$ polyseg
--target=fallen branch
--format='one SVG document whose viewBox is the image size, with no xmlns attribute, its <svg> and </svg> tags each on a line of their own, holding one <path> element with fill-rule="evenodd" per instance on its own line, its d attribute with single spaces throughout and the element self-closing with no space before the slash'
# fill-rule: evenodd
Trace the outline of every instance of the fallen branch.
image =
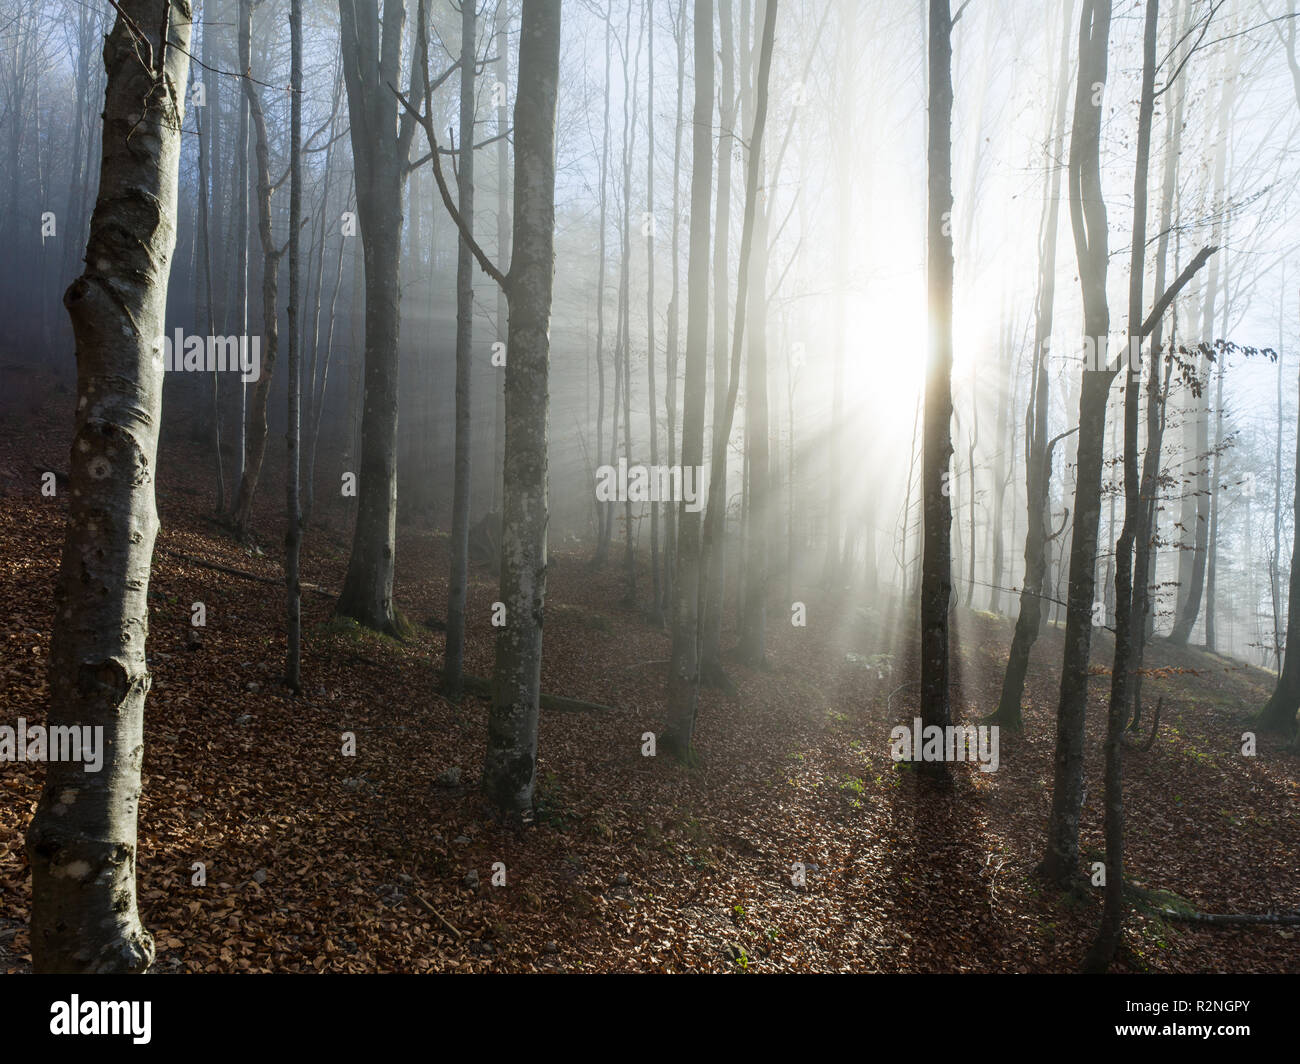
<svg viewBox="0 0 1300 1064">
<path fill-rule="evenodd" d="M 426 910 L 438 920 L 441 924 L 454 938 L 458 940 L 462 937 L 462 933 L 449 921 L 430 903 L 419 893 L 413 891 L 410 896 L 415 898 Z"/>
<path fill-rule="evenodd" d="M 1300 925 L 1300 913 L 1238 914 L 1234 913 L 1222 914 L 1203 913 L 1193 910 L 1186 900 L 1169 891 L 1152 890 L 1129 883 L 1125 885 L 1125 894 L 1140 911 L 1167 920 L 1211 926 L 1262 925 Z M 1177 904 L 1178 908 L 1171 907 L 1171 902 Z"/>
<path fill-rule="evenodd" d="M 229 566 L 199 558 L 195 556 L 165 548 L 158 548 L 158 552 L 196 566 L 252 581 L 277 587 L 284 587 L 284 580 L 264 576 Z M 301 582 L 301 589 L 327 598 L 336 598 L 338 594 L 310 583 Z"/>
<path fill-rule="evenodd" d="M 626 711 L 616 707 L 541 692 L 539 702 L 541 709 L 556 712 L 597 713 L 621 714 Z M 490 699 L 492 694 L 492 685 L 489 679 L 465 674 L 462 678 L 462 684 L 465 691 L 476 696 Z"/>
<path fill-rule="evenodd" d="M 1211 926 L 1252 925 L 1300 925 L 1300 913 L 1238 914 L 1210 914 L 1197 912 L 1181 913 L 1171 910 L 1161 910 L 1160 915 L 1169 920 L 1201 924 Z"/>
</svg>

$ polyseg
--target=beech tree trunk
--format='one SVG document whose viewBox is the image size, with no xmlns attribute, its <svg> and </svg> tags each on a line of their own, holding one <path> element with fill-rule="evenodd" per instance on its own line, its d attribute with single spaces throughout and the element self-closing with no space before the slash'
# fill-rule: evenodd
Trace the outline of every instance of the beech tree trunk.
<svg viewBox="0 0 1300 1064">
<path fill-rule="evenodd" d="M 741 659 L 753 667 L 760 667 L 765 663 L 766 607 L 769 587 L 768 556 L 771 519 L 770 500 L 770 453 L 767 364 L 767 290 L 770 198 L 765 192 L 757 206 L 753 258 L 751 266 L 748 341 L 746 369 L 745 441 L 748 466 L 745 578 L 739 649 Z M 762 176 L 763 160 L 757 162 Z"/>
<path fill-rule="evenodd" d="M 300 485 L 301 402 L 300 335 L 298 328 L 300 309 L 300 244 L 302 179 L 301 139 L 302 89 L 302 0 L 290 0 L 291 47 L 291 165 L 289 261 L 288 346 L 289 387 L 286 434 L 287 451 L 286 504 L 286 590 L 287 644 L 285 684 L 296 693 L 300 689 L 301 625 L 300 559 L 302 524 Z"/>
<path fill-rule="evenodd" d="M 1022 730 L 1022 699 L 1031 650 L 1041 630 L 1047 582 L 1051 458 L 1048 443 L 1050 405 L 1048 351 L 1053 324 L 1061 168 L 1051 161 L 1062 158 L 1069 76 L 1069 46 L 1074 5 L 1072 0 L 1065 1 L 1054 129 L 1050 150 L 1047 198 L 1040 236 L 1039 276 L 1030 393 L 1026 423 L 1026 453 L 1027 526 L 1024 552 L 1025 564 L 1018 613 L 997 710 L 988 721 L 1018 731 Z"/>
<path fill-rule="evenodd" d="M 461 697 L 468 579 L 472 434 L 471 388 L 473 311 L 473 257 L 465 234 L 458 241 L 456 296 L 455 444 L 453 502 L 446 636 L 442 689 L 444 695 L 454 701 Z M 465 0 L 461 5 L 460 95 L 458 172 L 459 214 L 472 237 L 474 221 L 474 160 L 476 15 L 474 0 Z"/>
<path fill-rule="evenodd" d="M 99 189 L 86 250 L 86 270 L 63 295 L 75 334 L 78 375 L 76 423 L 70 458 L 69 514 L 55 602 L 49 669 L 49 727 L 102 728 L 102 767 L 95 773 L 76 761 L 51 761 L 26 841 L 32 876 L 31 950 L 37 972 L 143 972 L 154 960 L 154 940 L 141 923 L 136 894 L 137 816 L 140 795 L 145 697 L 151 684 L 146 659 L 150 565 L 159 524 L 155 504 L 155 473 L 164 373 L 157 340 L 164 332 L 167 291 L 176 234 L 177 179 L 192 19 L 188 0 L 119 0 L 118 17 L 103 46 L 107 80 Z"/>
<path fill-rule="evenodd" d="M 676 118 L 674 129 L 671 265 L 671 295 L 667 312 L 665 408 L 669 467 L 676 465 L 677 389 L 680 319 L 680 184 L 685 68 L 685 38 L 686 0 L 680 0 L 673 25 L 677 56 Z M 663 608 L 668 615 L 672 612 L 677 531 L 677 515 L 674 506 L 662 508 L 666 533 L 663 567 Z"/>
<path fill-rule="evenodd" d="M 708 348 L 708 294 L 713 145 L 712 137 L 714 69 L 713 54 L 713 0 L 694 0 L 693 20 L 695 85 L 692 124 L 692 167 L 687 282 L 687 319 L 681 463 L 685 470 L 701 470 L 703 463 L 704 413 Z M 679 505 L 673 598 L 672 642 L 668 688 L 667 720 L 660 746 L 682 759 L 691 759 L 699 689 L 699 607 L 701 518 L 698 511 L 688 510 L 684 498 Z"/>
<path fill-rule="evenodd" d="M 655 306 L 654 295 L 656 220 L 654 210 L 655 137 L 654 130 L 654 21 L 651 0 L 646 0 L 648 43 L 646 206 L 650 222 L 646 228 L 647 270 L 646 276 L 648 412 L 651 466 L 656 468 L 659 462 L 656 385 Z M 652 585 L 651 614 L 661 624 L 663 605 L 660 572 L 659 543 L 659 504 L 653 501 L 649 503 L 651 536 L 651 579 Z"/>
<path fill-rule="evenodd" d="M 1200 614 L 1206 577 L 1211 501 L 1209 422 L 1209 377 L 1213 362 L 1203 354 L 1200 360 L 1201 392 L 1197 398 L 1194 424 L 1189 427 L 1188 441 L 1194 449 L 1195 490 L 1185 501 L 1182 523 L 1185 531 L 1191 531 L 1192 540 L 1190 556 L 1185 545 L 1180 560 L 1177 616 L 1168 640 L 1185 646 Z M 1235 62 L 1229 58 L 1224 83 L 1221 88 L 1217 118 L 1218 142 L 1215 153 L 1214 190 L 1215 218 L 1210 241 L 1216 246 L 1220 243 L 1223 220 L 1222 207 L 1225 187 L 1227 148 Z M 1210 263 L 1205 283 L 1202 310 L 1201 342 L 1212 345 L 1215 302 L 1218 289 L 1218 258 Z"/>
<path fill-rule="evenodd" d="M 344 78 L 347 89 L 365 284 L 365 348 L 359 470 L 347 470 L 358 474 L 356 522 L 349 563 L 335 613 L 373 629 L 395 633 L 400 629 L 393 601 L 397 483 L 396 479 L 400 302 L 399 271 L 404 181 L 415 119 L 404 114 L 399 124 L 394 90 L 399 70 L 406 10 L 404 0 L 384 0 L 381 30 L 378 0 L 339 0 Z M 422 81 L 413 77 L 409 97 L 417 107 L 422 96 Z"/>
<path fill-rule="evenodd" d="M 951 132 L 953 97 L 951 74 L 951 14 L 948 0 L 929 0 L 927 275 L 930 321 L 924 406 L 922 493 L 924 520 L 920 614 L 921 626 L 921 716 L 925 726 L 946 727 L 952 719 L 949 698 L 949 608 L 952 591 L 951 550 L 952 519 L 948 479 L 952 450 L 951 424 L 953 411 L 951 394 L 953 283 Z M 950 778 L 946 761 L 920 761 L 922 772 L 942 781 Z"/>
<path fill-rule="evenodd" d="M 1133 547 L 1138 525 L 1140 505 L 1138 442 L 1140 399 L 1140 360 L 1125 366 L 1123 464 L 1124 518 L 1115 553 L 1115 641 L 1104 756 L 1106 874 L 1103 911 L 1099 931 L 1084 962 L 1085 969 L 1098 972 L 1107 970 L 1120 940 L 1127 906 L 1124 893 L 1124 868 L 1123 743 L 1131 691 L 1130 664 L 1133 644 L 1132 579 Z M 1128 317 L 1128 340 L 1141 343 L 1147 237 L 1147 203 L 1156 64 L 1159 0 L 1146 0 L 1143 59 L 1137 135 L 1133 222 L 1131 234 Z"/>
<path fill-rule="evenodd" d="M 524 0 L 519 49 L 519 76 L 514 114 L 515 158 L 513 256 L 506 286 L 509 305 L 509 347 L 505 384 L 504 508 L 501 551 L 500 599 L 506 606 L 506 624 L 497 634 L 492 702 L 482 785 L 489 798 L 503 810 L 522 812 L 531 808 L 535 783 L 543 612 L 546 584 L 548 500 L 547 485 L 549 330 L 553 285 L 556 104 L 558 92 L 561 18 L 561 0 Z"/>
<path fill-rule="evenodd" d="M 725 589 L 727 477 L 728 439 L 721 436 L 728 387 L 729 347 L 729 244 L 732 159 L 736 118 L 735 52 L 733 18 L 731 0 L 718 0 L 720 41 L 719 128 L 717 147 L 716 213 L 714 223 L 713 268 L 713 390 L 711 459 L 711 477 L 720 476 L 719 489 L 723 507 L 720 532 L 709 545 L 704 562 L 705 585 L 702 610 L 701 683 L 724 685 L 721 663 L 721 624 Z M 723 458 L 720 463 L 712 457 L 719 450 Z M 711 478 L 710 496 L 714 491 Z"/>
<path fill-rule="evenodd" d="M 282 252 L 274 243 L 271 217 L 272 191 L 266 122 L 258 90 L 252 78 L 251 38 L 253 5 L 250 0 L 240 0 L 239 45 L 242 85 L 253 127 L 257 168 L 257 204 L 259 240 L 263 253 L 262 291 L 262 339 L 259 375 L 254 387 L 250 406 L 245 413 L 245 461 L 231 520 L 237 537 L 245 540 L 251 533 L 252 504 L 263 464 L 268 430 L 267 413 L 273 370 L 278 351 L 278 274 Z"/>
<path fill-rule="evenodd" d="M 1294 735 L 1297 729 L 1297 712 L 1300 708 L 1300 475 L 1297 475 L 1294 502 L 1295 529 L 1290 568 L 1285 648 L 1282 670 L 1277 680 L 1274 691 L 1256 719 L 1263 730 Z M 1297 436 L 1296 469 L 1300 474 L 1300 432 Z"/>
<path fill-rule="evenodd" d="M 1102 365 L 1110 319 L 1106 295 L 1108 240 L 1105 203 L 1102 197 L 1100 161 L 1101 97 L 1107 77 L 1111 0 L 1084 0 L 1080 24 L 1079 62 L 1068 168 L 1071 219 L 1084 303 L 1084 335 L 1101 346 L 1095 365 L 1084 369 L 1079 402 L 1079 428 L 1073 534 L 1071 540 L 1065 639 L 1056 732 L 1053 790 L 1046 851 L 1040 870 L 1049 881 L 1064 887 L 1075 877 L 1078 863 L 1078 830 L 1083 798 L 1084 733 L 1095 580 L 1106 406 L 1114 371 Z"/>
<path fill-rule="evenodd" d="M 605 284 L 607 245 L 608 175 L 610 128 L 609 120 L 612 18 L 612 1 L 607 4 L 605 16 L 605 60 L 603 130 L 600 169 L 596 311 L 596 357 L 598 380 L 596 443 L 597 462 L 604 459 L 605 370 L 604 361 L 605 321 Z M 603 565 L 607 558 L 613 518 L 613 502 L 598 502 L 597 515 L 597 549 L 593 562 L 598 566 Z M 617 380 L 617 360 L 614 365 Z"/>
</svg>

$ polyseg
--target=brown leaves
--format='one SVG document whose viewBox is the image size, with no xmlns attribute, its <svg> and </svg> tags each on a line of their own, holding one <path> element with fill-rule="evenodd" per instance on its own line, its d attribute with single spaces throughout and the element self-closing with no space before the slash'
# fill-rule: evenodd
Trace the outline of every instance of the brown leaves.
<svg viewBox="0 0 1300 1064">
<path fill-rule="evenodd" d="M 628 709 L 621 717 L 542 713 L 536 827 L 522 831 L 498 824 L 476 795 L 487 720 L 477 703 L 453 707 L 432 693 L 444 635 L 423 628 L 406 644 L 330 624 L 328 600 L 304 598 L 304 696 L 294 699 L 281 687 L 282 601 L 265 586 L 159 554 L 151 586 L 150 656 L 156 685 L 148 701 L 139 862 L 140 903 L 164 972 L 693 971 L 1061 971 L 1075 968 L 1097 925 L 1094 905 L 1066 906 L 1034 880 L 1049 800 L 1060 632 L 1046 628 L 1028 680 L 1024 737 L 1005 735 L 997 773 L 960 769 L 951 792 L 937 792 L 889 758 L 889 727 L 915 713 L 914 665 L 881 611 L 855 611 L 853 602 L 816 603 L 809 616 L 846 618 L 828 628 L 771 624 L 768 673 L 728 665 L 740 696 L 701 693 L 698 769 L 641 755 L 642 733 L 662 728 L 668 636 L 640 614 L 620 609 L 621 573 L 590 571 L 585 554 L 552 554 L 543 689 Z M 1131 874 L 1216 911 L 1300 908 L 1298 761 L 1267 744 L 1255 760 L 1238 754 L 1243 715 L 1266 698 L 1266 675 L 1160 645 L 1151 647 L 1146 697 L 1165 697 L 1166 723 L 1152 752 L 1125 763 Z M 42 718 L 51 588 L 60 553 L 63 507 L 30 491 L 8 501 L 11 519 L 0 528 L 0 665 L 7 717 Z M 1153 971 L 1297 969 L 1294 941 L 1270 928 L 1217 932 L 1161 927 L 1141 916 L 1129 923 L 1128 952 Z M 30 884 L 22 840 L 43 777 L 38 765 L 0 765 L 0 971 L 25 968 Z M 164 458 L 161 543 L 178 552 L 277 577 L 277 558 L 250 554 L 212 527 L 203 495 L 180 491 L 211 476 L 205 455 L 171 449 Z M 995 704 L 1011 625 L 1002 619 L 959 613 L 957 716 L 970 721 Z M 398 547 L 398 600 L 410 616 L 445 615 L 446 538 L 404 528 Z M 303 575 L 329 588 L 341 585 L 350 526 L 329 510 L 306 538 Z M 495 583 L 479 568 L 471 577 L 466 672 L 491 674 Z M 1100 713 L 1090 713 L 1083 850 L 1101 851 Z M 270 469 L 256 524 L 275 543 L 281 494 Z M 1096 634 L 1093 695 L 1107 690 L 1109 634 Z M 189 607 L 204 601 L 208 623 L 195 645 Z M 54 469 L 65 438 L 50 427 L 45 460 Z M 342 756 L 342 732 L 356 734 L 356 757 Z M 449 768 L 461 768 L 459 786 L 434 785 Z M 0 464 L 24 468 L 34 458 L 3 453 Z M 506 885 L 492 886 L 493 863 L 505 864 Z M 889 671 L 860 665 L 889 656 Z"/>
</svg>

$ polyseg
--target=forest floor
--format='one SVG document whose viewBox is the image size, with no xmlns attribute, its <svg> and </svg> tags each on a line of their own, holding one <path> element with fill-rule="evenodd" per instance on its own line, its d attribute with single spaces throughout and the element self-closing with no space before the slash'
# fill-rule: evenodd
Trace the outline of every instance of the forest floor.
<svg viewBox="0 0 1300 1064">
<path fill-rule="evenodd" d="M 669 635 L 642 612 L 618 608 L 623 585 L 617 564 L 594 573 L 583 551 L 553 552 L 546 611 L 543 690 L 614 706 L 615 712 L 541 714 L 536 824 L 524 829 L 498 824 L 477 794 L 488 708 L 479 698 L 455 706 L 434 693 L 443 635 L 423 625 L 404 643 L 331 621 L 331 597 L 304 594 L 304 695 L 293 698 L 279 682 L 283 655 L 283 595 L 274 587 L 190 564 L 182 554 L 274 578 L 279 576 L 280 451 L 273 436 L 259 515 L 264 554 L 237 545 L 211 518 L 211 462 L 195 444 L 172 438 L 162 456 L 158 496 L 162 524 L 151 585 L 151 673 L 138 861 L 141 912 L 158 945 L 155 971 L 860 971 L 1073 971 L 1086 951 L 1099 918 L 1100 889 L 1061 896 L 1035 878 L 1049 806 L 1061 632 L 1049 624 L 1034 650 L 1021 737 L 1002 731 L 997 772 L 957 765 L 953 788 L 939 791 L 889 756 L 889 730 L 917 713 L 911 654 L 894 635 L 908 627 L 889 609 L 852 593 L 806 593 L 807 628 L 772 609 L 767 671 L 728 664 L 739 694 L 702 693 L 695 768 L 642 754 L 643 733 L 663 727 Z M 1148 652 L 1147 703 L 1165 702 L 1153 749 L 1126 755 L 1128 869 L 1136 884 L 1173 893 L 1203 912 L 1300 911 L 1300 758 L 1262 734 L 1257 757 L 1242 757 L 1242 734 L 1272 688 L 1268 672 L 1158 640 Z M 59 564 L 66 504 L 39 494 L 40 470 L 66 470 L 72 399 L 65 393 L 34 402 L 7 388 L 7 427 L 0 445 L 1 721 L 44 721 L 52 589 Z M 1135 912 L 1117 971 L 1300 971 L 1300 946 L 1291 927 L 1203 929 Z M 30 875 L 22 845 L 44 771 L 28 763 L 0 764 L 0 971 L 29 971 Z M 958 611 L 954 713 L 971 722 L 995 706 L 1013 622 L 986 612 Z M 445 616 L 447 535 L 401 526 L 397 551 L 397 602 L 414 622 Z M 1082 844 L 1086 865 L 1103 859 L 1101 757 L 1110 639 L 1095 638 Z M 348 531 L 338 502 L 306 536 L 303 579 L 337 589 L 346 567 Z M 495 579 L 481 567 L 472 572 L 466 670 L 491 675 Z M 191 603 L 205 603 L 206 627 L 191 628 Z M 356 734 L 356 756 L 342 755 L 342 733 Z M 806 885 L 791 883 L 795 863 L 806 866 Z M 205 865 L 206 886 L 193 885 L 195 862 Z"/>
</svg>

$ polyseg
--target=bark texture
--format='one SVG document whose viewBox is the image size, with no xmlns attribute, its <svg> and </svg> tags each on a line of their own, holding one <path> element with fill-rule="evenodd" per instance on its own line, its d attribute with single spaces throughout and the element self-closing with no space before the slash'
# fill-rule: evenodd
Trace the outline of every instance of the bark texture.
<svg viewBox="0 0 1300 1064">
<path fill-rule="evenodd" d="M 107 76 L 99 192 L 91 222 L 85 270 L 63 295 L 75 335 L 78 373 L 76 424 L 71 454 L 69 515 L 55 602 L 50 661 L 50 727 L 102 727 L 103 767 L 96 773 L 73 761 L 51 762 L 26 842 L 33 878 L 31 942 L 37 972 L 143 972 L 154 959 L 154 942 L 139 918 L 136 889 L 136 840 L 143 754 L 143 712 L 150 681 L 146 659 L 150 565 L 158 524 L 155 503 L 155 472 L 164 372 L 161 349 L 169 272 L 175 243 L 177 178 L 191 27 L 191 6 L 184 0 L 121 0 L 118 17 L 103 49 Z"/>
</svg>

